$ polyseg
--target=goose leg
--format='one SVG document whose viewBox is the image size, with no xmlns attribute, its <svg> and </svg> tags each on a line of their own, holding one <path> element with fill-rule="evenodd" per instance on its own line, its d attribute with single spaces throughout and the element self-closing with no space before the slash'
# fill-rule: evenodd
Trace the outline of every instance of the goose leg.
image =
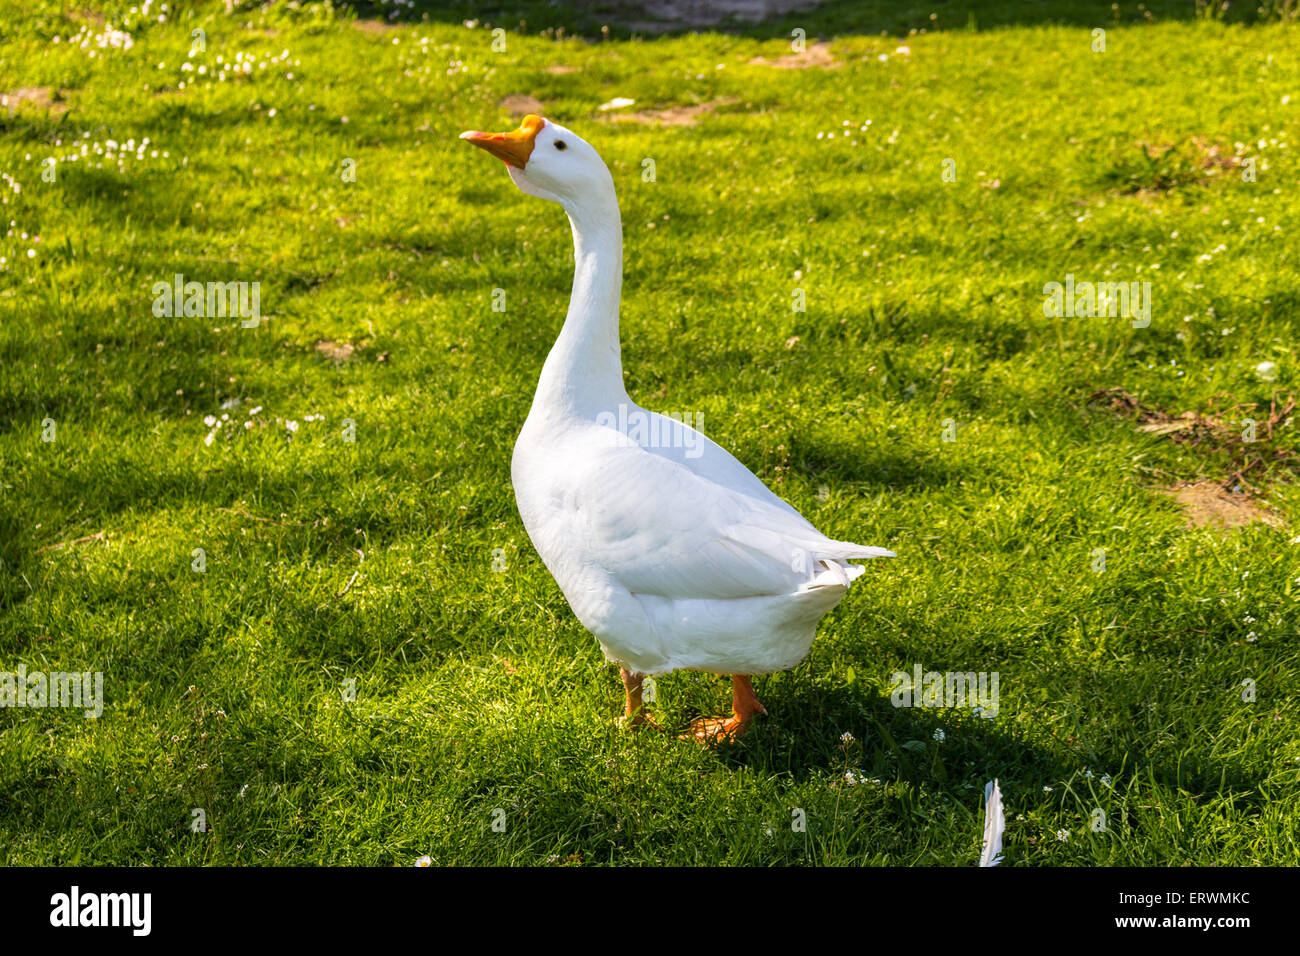
<svg viewBox="0 0 1300 956">
<path fill-rule="evenodd" d="M 621 668 L 621 675 L 626 695 L 626 704 L 625 715 L 621 722 L 625 727 L 634 728 L 645 726 L 658 730 L 663 730 L 646 712 L 642 699 L 643 674 L 635 673 L 625 668 Z"/>
<path fill-rule="evenodd" d="M 742 736 L 753 717 L 760 713 L 766 715 L 766 710 L 756 697 L 752 685 L 751 678 L 747 675 L 732 675 L 733 683 L 733 716 L 726 718 L 700 718 L 690 723 L 688 733 L 682 735 L 683 739 L 693 738 L 712 743 L 721 740 L 735 740 Z"/>
</svg>

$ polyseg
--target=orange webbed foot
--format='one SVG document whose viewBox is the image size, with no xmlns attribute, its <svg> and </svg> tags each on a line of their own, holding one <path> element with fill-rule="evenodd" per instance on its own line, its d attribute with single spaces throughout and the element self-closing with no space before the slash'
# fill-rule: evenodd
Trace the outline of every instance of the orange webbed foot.
<svg viewBox="0 0 1300 956">
<path fill-rule="evenodd" d="M 704 717 L 698 718 L 690 723 L 686 732 L 680 735 L 680 739 L 694 739 L 710 745 L 723 742 L 734 742 L 744 734 L 747 724 L 733 717 Z"/>
<path fill-rule="evenodd" d="M 733 715 L 729 717 L 709 717 L 699 718 L 691 722 L 686 733 L 680 739 L 695 739 L 711 745 L 721 742 L 734 742 L 743 736 L 752 720 L 758 714 L 766 715 L 767 711 L 755 696 L 750 678 L 746 675 L 733 675 Z"/>
</svg>

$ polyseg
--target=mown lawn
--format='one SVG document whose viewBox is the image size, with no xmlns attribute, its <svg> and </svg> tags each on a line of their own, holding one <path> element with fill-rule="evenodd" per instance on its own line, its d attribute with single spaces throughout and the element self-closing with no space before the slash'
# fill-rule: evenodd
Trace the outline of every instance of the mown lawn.
<svg viewBox="0 0 1300 956">
<path fill-rule="evenodd" d="M 0 671 L 102 671 L 105 711 L 0 709 L 0 859 L 13 864 L 369 864 L 780 863 L 973 865 L 979 856 L 985 782 L 1001 780 L 1009 865 L 1300 864 L 1300 511 L 1289 400 L 1296 387 L 1300 41 L 1290 23 L 1194 17 L 1190 4 L 1125 4 L 845 3 L 737 32 L 643 37 L 564 8 L 525 2 L 466 26 L 469 5 L 391 10 L 178 3 L 125 17 L 126 3 L 0 2 L 0 191 Z M 508 480 L 510 451 L 568 299 L 572 241 L 561 210 L 517 193 L 497 163 L 455 139 L 462 129 L 512 127 L 506 96 L 529 96 L 603 152 L 620 190 L 625 232 L 623 355 L 630 395 L 658 411 L 685 411 L 829 535 L 893 548 L 825 622 L 808 662 L 755 684 L 770 713 L 740 745 L 713 752 L 669 735 L 620 733 L 621 685 L 531 549 Z M 890 674 L 923 670 L 999 672 L 999 714 L 893 707 Z M 201 281 L 259 281 L 264 321 L 154 316 L 152 286 L 177 274 Z M 1043 285 L 1067 279 L 1152 283 L 1152 319 L 1045 317 Z M 726 679 L 682 673 L 658 681 L 658 719 L 674 728 L 727 704 Z M 1242 527 L 1193 526 L 1169 489 L 1198 481 L 1226 483 Z M 806 62 L 787 65 L 793 27 L 807 30 Z M 132 46 L 95 45 L 108 25 L 130 32 Z"/>
</svg>

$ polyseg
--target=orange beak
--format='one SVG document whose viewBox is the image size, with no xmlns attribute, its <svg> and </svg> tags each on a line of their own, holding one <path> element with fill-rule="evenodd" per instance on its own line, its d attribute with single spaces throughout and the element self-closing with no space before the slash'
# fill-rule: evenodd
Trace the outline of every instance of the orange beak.
<svg viewBox="0 0 1300 956">
<path fill-rule="evenodd" d="M 519 129 L 505 133 L 489 133 L 477 131 L 468 131 L 460 134 L 460 138 L 482 148 L 507 163 L 520 169 L 524 169 L 533 149 L 536 136 L 544 126 L 545 121 L 537 115 L 530 114 L 525 116 Z"/>
</svg>

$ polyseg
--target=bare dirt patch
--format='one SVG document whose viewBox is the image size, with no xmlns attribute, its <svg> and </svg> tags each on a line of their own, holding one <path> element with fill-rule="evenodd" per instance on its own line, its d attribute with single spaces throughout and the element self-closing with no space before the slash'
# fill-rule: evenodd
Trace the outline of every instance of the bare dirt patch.
<svg viewBox="0 0 1300 956">
<path fill-rule="evenodd" d="M 8 114 L 12 117 L 23 104 L 28 104 L 38 109 L 45 109 L 56 115 L 67 111 L 67 104 L 56 98 L 56 91 L 49 87 L 26 87 L 0 94 L 0 105 L 8 108 Z"/>
<path fill-rule="evenodd" d="M 398 25 L 380 20 L 368 19 L 362 19 L 356 21 L 352 24 L 353 28 L 361 32 L 371 34 L 381 34 L 399 29 Z"/>
<path fill-rule="evenodd" d="M 330 340 L 320 340 L 315 343 L 316 351 L 327 358 L 331 359 L 336 365 L 340 365 L 349 360 L 355 352 L 355 348 L 350 342 L 338 342 Z"/>
<path fill-rule="evenodd" d="M 1271 513 L 1260 501 L 1245 493 L 1232 493 L 1224 490 L 1220 482 L 1209 480 L 1176 486 L 1164 492 L 1174 498 L 1186 513 L 1188 528 L 1214 527 L 1225 530 L 1260 523 L 1276 526 L 1281 523 L 1277 516 Z"/>
<path fill-rule="evenodd" d="M 1189 410 L 1175 415 L 1143 403 L 1120 387 L 1094 392 L 1089 402 L 1117 415 L 1135 419 L 1138 431 L 1205 452 L 1206 461 L 1227 472 L 1227 478 L 1178 481 L 1160 492 L 1173 496 L 1187 512 L 1189 527 L 1215 526 L 1229 529 L 1257 522 L 1278 526 L 1281 522 L 1257 496 L 1269 478 L 1290 477 L 1300 470 L 1300 457 L 1290 450 L 1271 445 L 1275 430 L 1287 424 L 1298 403 L 1289 395 L 1284 402 L 1273 401 L 1266 409 L 1254 403 L 1233 404 L 1222 413 L 1203 415 Z M 1254 422 L 1252 440 L 1247 439 L 1252 430 L 1243 426 L 1247 418 Z"/>
<path fill-rule="evenodd" d="M 103 13 L 87 9 L 73 9 L 65 11 L 67 17 L 73 21 L 87 23 L 101 27 L 105 25 L 107 18 Z"/>
<path fill-rule="evenodd" d="M 1211 175 L 1237 170 L 1245 165 L 1244 153 L 1228 149 L 1228 147 L 1198 136 L 1190 139 L 1191 163 Z"/>
<path fill-rule="evenodd" d="M 806 47 L 802 52 L 788 54 L 772 60 L 759 56 L 747 61 L 751 65 L 763 65 L 781 69 L 836 68 L 843 65 L 841 61 L 836 60 L 830 51 L 830 44 L 826 42 L 816 42 Z"/>
<path fill-rule="evenodd" d="M 500 101 L 499 106 L 514 118 L 518 119 L 530 114 L 542 115 L 545 111 L 545 105 L 535 97 L 524 94 L 512 94 L 505 97 Z"/>
<path fill-rule="evenodd" d="M 554 64 L 546 66 L 543 72 L 554 75 L 561 75 L 575 72 L 579 69 L 574 66 L 563 64 Z"/>
<path fill-rule="evenodd" d="M 736 98 L 723 98 L 718 100 L 687 106 L 671 106 L 660 109 L 644 110 L 628 113 L 607 113 L 604 118 L 616 122 L 631 122 L 679 127 L 694 126 L 700 117 L 713 113 L 720 107 L 730 105 L 736 102 Z"/>
</svg>

